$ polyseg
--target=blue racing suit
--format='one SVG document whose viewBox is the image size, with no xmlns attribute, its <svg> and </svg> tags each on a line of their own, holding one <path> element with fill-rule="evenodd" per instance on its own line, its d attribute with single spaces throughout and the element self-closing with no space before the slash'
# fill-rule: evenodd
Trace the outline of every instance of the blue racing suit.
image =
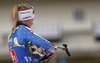
<svg viewBox="0 0 100 63">
<path fill-rule="evenodd" d="M 29 63 L 27 62 L 36 63 L 40 63 L 38 61 L 39 59 L 40 58 L 42 58 L 38 55 L 31 54 L 31 58 L 28 57 L 28 55 L 26 45 L 26 41 L 29 41 L 35 44 L 36 45 L 37 45 L 43 48 L 48 51 L 50 51 L 52 48 L 53 47 L 50 43 L 50 42 L 42 38 L 37 35 L 25 24 L 19 22 L 18 26 L 19 25 L 14 31 L 12 31 L 8 37 L 8 45 L 9 49 L 12 59 L 13 62 L 16 63 Z M 40 57 L 38 58 L 36 56 Z"/>
</svg>

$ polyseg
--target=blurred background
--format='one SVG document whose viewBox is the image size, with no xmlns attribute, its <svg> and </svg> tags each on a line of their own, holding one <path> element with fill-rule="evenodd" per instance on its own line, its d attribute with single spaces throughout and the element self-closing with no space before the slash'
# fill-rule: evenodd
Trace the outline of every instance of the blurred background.
<svg viewBox="0 0 100 63">
<path fill-rule="evenodd" d="M 23 3 L 27 3 L 31 5 L 35 8 L 35 16 L 36 16 L 33 22 L 34 22 L 34 24 L 31 29 L 39 35 L 48 40 L 52 42 L 52 43 L 56 43 L 56 46 L 63 47 L 63 44 L 67 44 L 68 46 L 69 51 L 71 54 L 71 58 L 70 56 L 69 58 L 65 52 L 66 51 L 58 50 L 55 52 L 55 56 L 53 60 L 46 62 L 49 63 L 98 63 L 100 62 L 99 58 L 100 60 L 100 1 L 98 0 L 0 0 L 0 63 L 12 63 L 12 61 L 9 52 L 7 44 L 8 44 L 7 38 L 9 34 L 11 31 L 12 26 L 11 21 L 11 11 L 14 6 Z"/>
</svg>

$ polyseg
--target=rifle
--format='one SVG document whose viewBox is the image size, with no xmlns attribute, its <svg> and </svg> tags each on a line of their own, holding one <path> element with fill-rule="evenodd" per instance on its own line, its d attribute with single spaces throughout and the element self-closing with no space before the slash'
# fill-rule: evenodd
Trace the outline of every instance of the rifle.
<svg viewBox="0 0 100 63">
<path fill-rule="evenodd" d="M 28 55 L 30 58 L 30 54 L 37 54 L 41 56 L 42 57 L 39 61 L 40 63 L 44 61 L 44 60 L 49 58 L 49 57 L 53 55 L 51 54 L 47 55 L 45 55 L 49 52 L 40 47 L 30 42 L 28 42 L 26 46 L 28 51 Z M 72 56 L 71 55 L 69 52 L 67 46 L 68 48 L 67 44 L 63 44 L 63 47 L 58 47 L 54 45 L 56 44 L 54 43 L 50 43 L 54 46 L 55 46 L 54 49 L 56 51 L 58 49 L 64 50 L 67 54 L 68 56 Z M 36 51 L 33 51 L 32 53 L 32 48 L 36 49 Z"/>
<path fill-rule="evenodd" d="M 51 44 L 56 47 L 54 48 L 55 52 L 57 49 L 61 49 L 65 51 L 69 57 L 70 55 L 71 57 L 71 55 L 68 50 L 67 45 L 68 44 L 63 44 L 64 47 L 59 47 L 55 46 L 55 43 L 53 43 Z M 38 61 L 41 62 L 48 58 L 50 58 L 48 57 L 52 55 L 47 56 L 46 54 L 45 56 L 43 56 L 41 60 Z"/>
</svg>

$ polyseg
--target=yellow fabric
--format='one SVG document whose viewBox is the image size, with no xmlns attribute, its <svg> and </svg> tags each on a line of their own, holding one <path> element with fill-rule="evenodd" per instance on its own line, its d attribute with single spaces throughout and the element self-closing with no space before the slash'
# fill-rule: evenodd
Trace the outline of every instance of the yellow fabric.
<svg viewBox="0 0 100 63">
<path fill-rule="evenodd" d="M 12 33 L 12 31 L 8 37 L 8 41 L 9 43 L 9 38 Z"/>
<path fill-rule="evenodd" d="M 17 37 L 14 38 L 14 43 L 16 46 L 20 46 L 20 45 L 17 40 Z"/>
<path fill-rule="evenodd" d="M 8 38 L 8 43 L 9 41 L 9 36 Z"/>
</svg>

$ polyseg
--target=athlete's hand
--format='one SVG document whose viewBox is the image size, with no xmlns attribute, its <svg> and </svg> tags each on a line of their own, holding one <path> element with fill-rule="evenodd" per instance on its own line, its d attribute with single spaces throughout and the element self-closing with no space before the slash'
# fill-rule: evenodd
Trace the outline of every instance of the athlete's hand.
<svg viewBox="0 0 100 63">
<path fill-rule="evenodd" d="M 51 61 L 49 60 L 53 59 L 54 55 L 53 57 L 54 53 L 54 48 L 53 46 L 52 50 L 50 50 L 47 54 L 48 58 L 43 61 L 47 62 L 45 61 Z"/>
</svg>

